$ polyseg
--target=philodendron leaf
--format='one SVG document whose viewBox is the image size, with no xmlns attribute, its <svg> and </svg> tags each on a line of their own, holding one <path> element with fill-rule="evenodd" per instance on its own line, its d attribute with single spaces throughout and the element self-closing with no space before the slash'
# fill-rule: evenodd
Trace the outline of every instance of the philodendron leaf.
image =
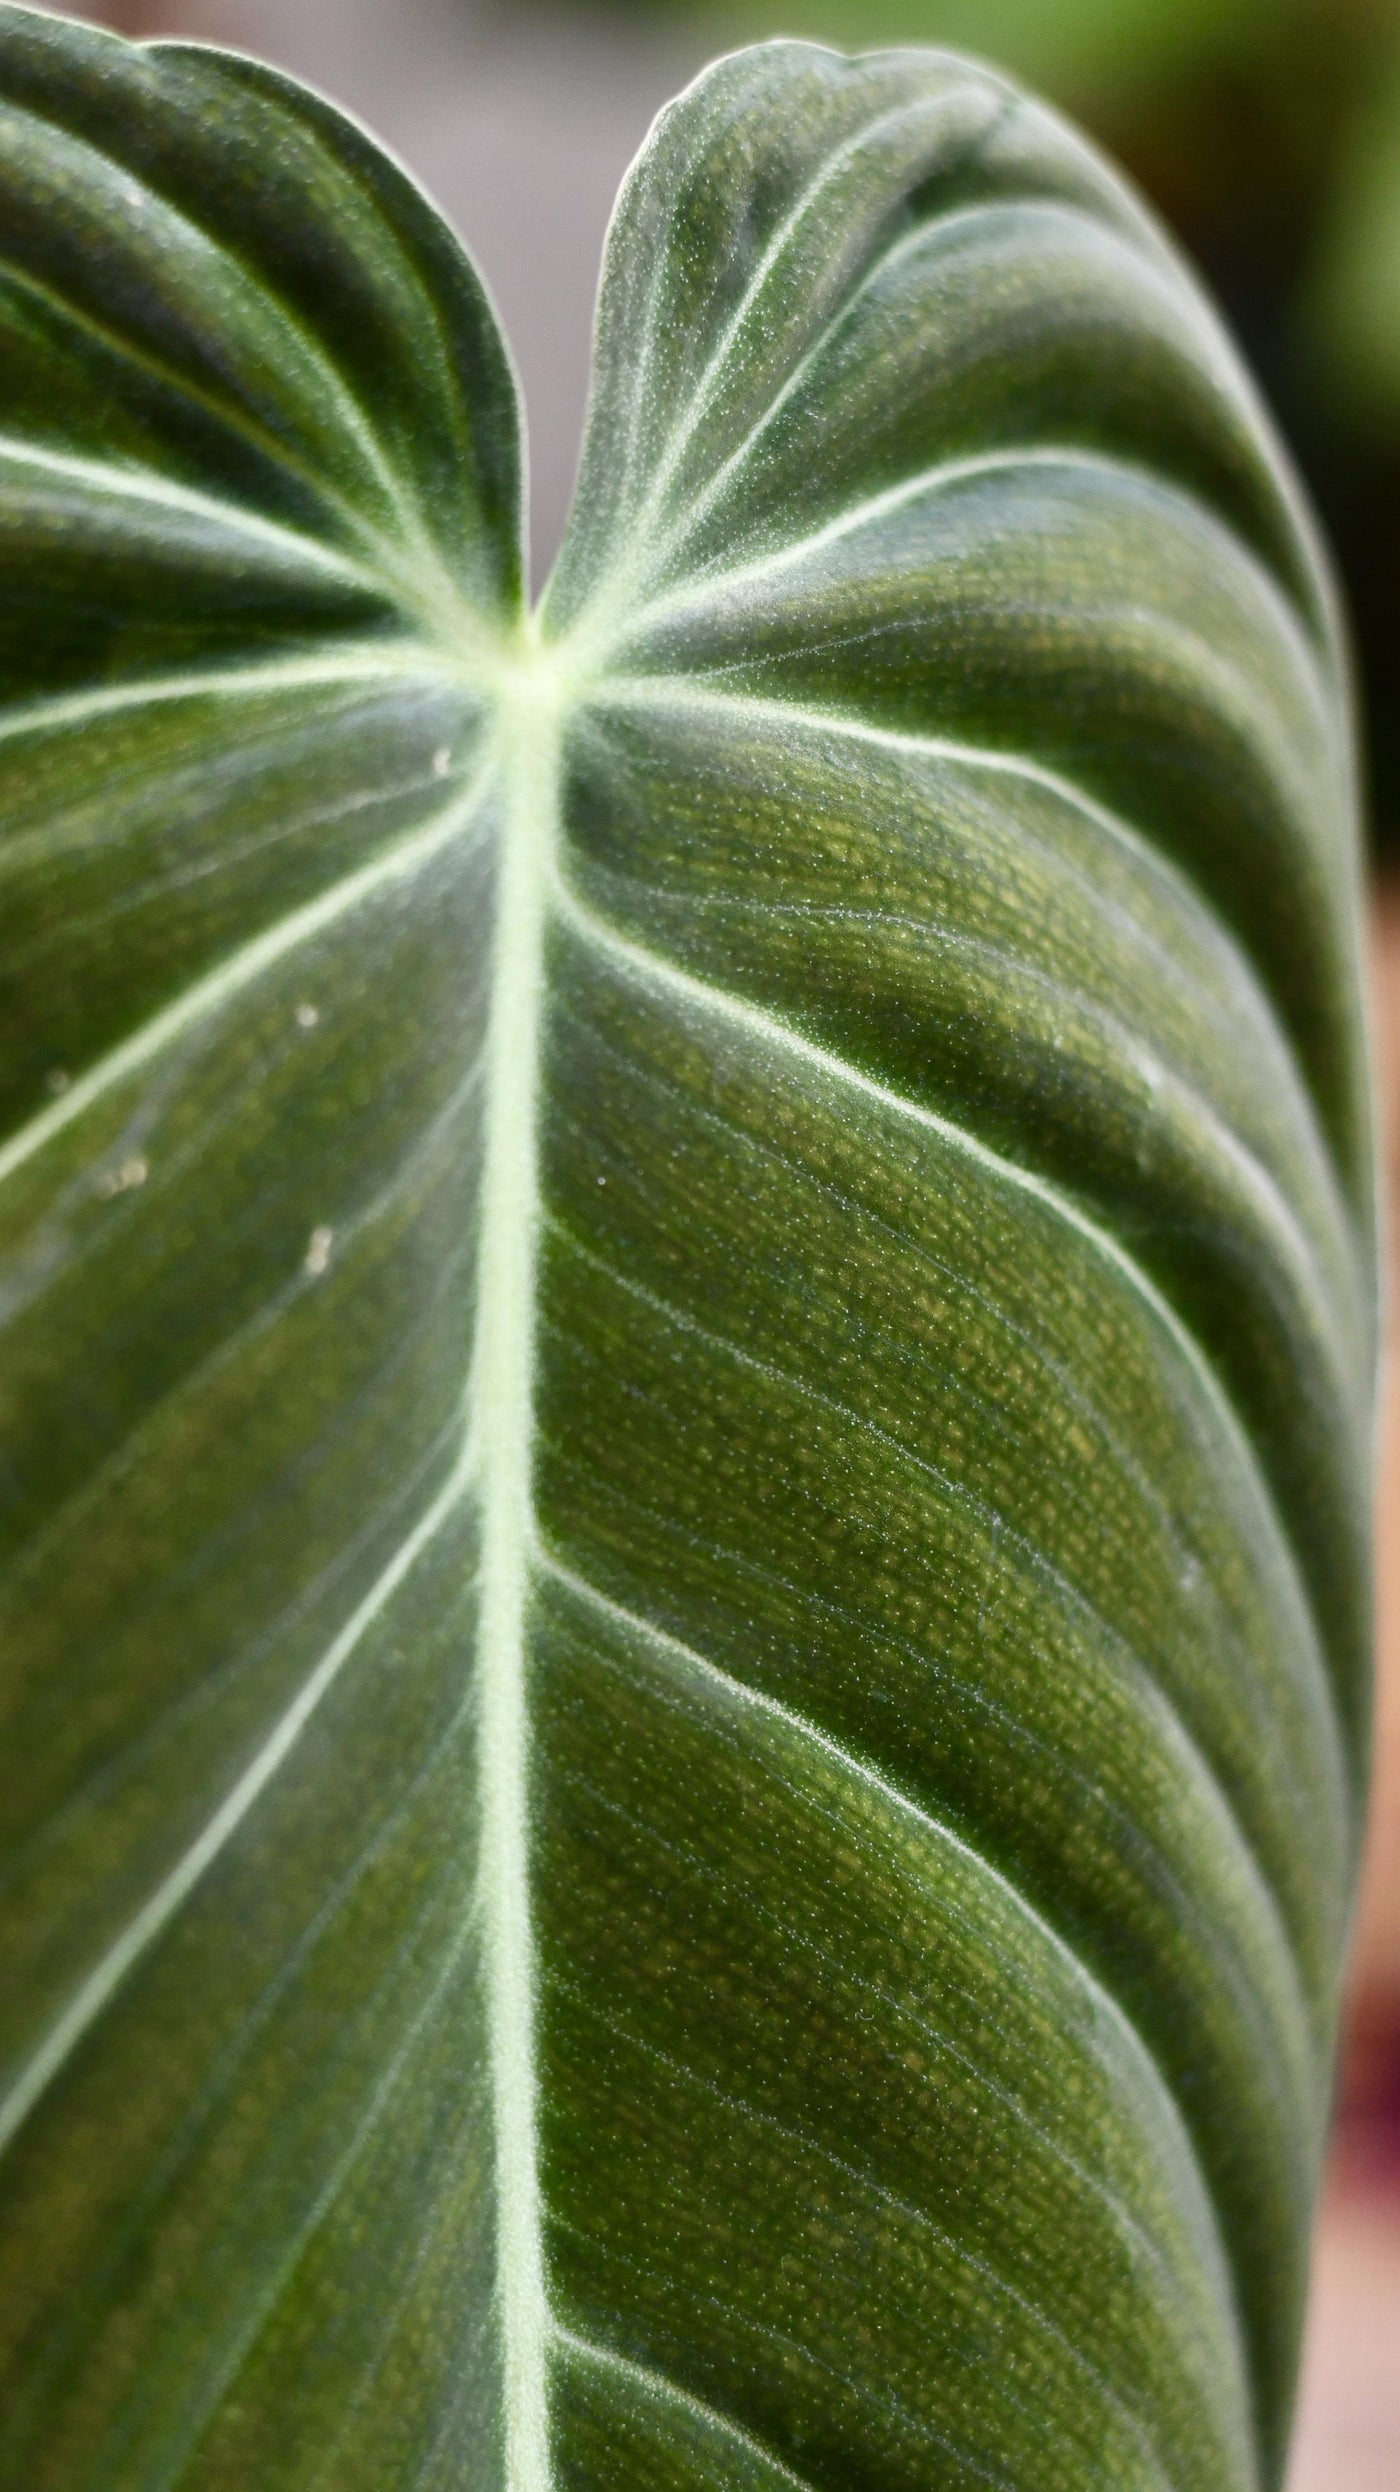
<svg viewBox="0 0 1400 2492">
<path fill-rule="evenodd" d="M 521 604 L 515 394 L 489 310 L 461 251 L 405 177 L 337 113 L 262 67 L 0 11 L 3 1050 L 3 2037 L 0 2480 L 9 2492 L 1103 2492 L 1265 2492 L 1283 2465 L 1364 1748 L 1372 1248 L 1348 700 L 1326 579 L 1265 423 L 1214 321 L 1155 228 L 1076 138 L 985 70 L 917 51 L 853 61 L 785 42 L 722 61 L 663 117 L 624 190 L 609 246 L 577 512 L 541 616 Z"/>
</svg>

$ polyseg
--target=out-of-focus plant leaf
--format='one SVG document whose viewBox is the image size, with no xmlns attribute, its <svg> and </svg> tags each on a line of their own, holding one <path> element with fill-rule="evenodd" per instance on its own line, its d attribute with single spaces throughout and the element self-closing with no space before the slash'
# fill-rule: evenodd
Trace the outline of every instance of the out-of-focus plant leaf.
<svg viewBox="0 0 1400 2492">
<path fill-rule="evenodd" d="M 1296 14 L 1296 0 L 1182 0 L 1085 0 L 801 0 L 797 8 L 778 0 L 633 0 L 653 15 L 709 22 L 719 36 L 734 41 L 795 32 L 852 47 L 911 43 L 961 45 L 981 58 L 1005 64 L 1019 76 L 1046 85 L 1059 99 L 1118 98 L 1199 66 L 1231 59 L 1277 37 L 1281 19 Z"/>
<path fill-rule="evenodd" d="M 1336 191 L 1310 280 L 1307 307 L 1313 332 L 1328 354 L 1333 385 L 1340 381 L 1353 401 L 1392 429 L 1400 418 L 1400 32 L 1397 28 L 1391 59 L 1382 67 L 1366 109 L 1359 117 L 1338 174 Z"/>
<path fill-rule="evenodd" d="M 1372 1259 L 1350 727 L 1328 589 L 1293 491 L 1233 357 L 1170 251 L 1092 154 L 989 73 L 928 53 L 842 59 L 785 43 L 722 62 L 663 118 L 621 199 L 604 274 L 595 401 L 572 528 L 541 618 L 521 611 L 513 393 L 489 312 L 457 245 L 362 134 L 283 79 L 209 51 L 118 42 L 9 8 L 0 14 L 3 1048 L 3 2020 L 0 2480 L 11 2492 L 778 2487 L 1259 2492 L 1282 2466 L 1364 1748 Z"/>
</svg>

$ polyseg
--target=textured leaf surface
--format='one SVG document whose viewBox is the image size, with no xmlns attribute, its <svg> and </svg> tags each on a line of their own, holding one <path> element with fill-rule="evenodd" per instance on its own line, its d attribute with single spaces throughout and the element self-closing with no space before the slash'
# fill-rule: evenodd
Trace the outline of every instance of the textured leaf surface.
<svg viewBox="0 0 1400 2492">
<path fill-rule="evenodd" d="M 662 119 L 618 206 L 600 309 L 597 386 L 573 526 L 540 620 L 521 612 L 513 386 L 462 253 L 401 175 L 330 109 L 248 63 L 0 14 L 3 1050 L 3 2037 L 0 2482 L 33 2492 L 89 2487 L 907 2492 L 1255 2492 L 1282 2466 L 1364 1747 L 1372 1255 L 1349 719 L 1327 584 L 1264 424 L 1216 327 L 1154 228 L 1061 124 L 956 60 L 772 46 L 723 62 Z"/>
</svg>

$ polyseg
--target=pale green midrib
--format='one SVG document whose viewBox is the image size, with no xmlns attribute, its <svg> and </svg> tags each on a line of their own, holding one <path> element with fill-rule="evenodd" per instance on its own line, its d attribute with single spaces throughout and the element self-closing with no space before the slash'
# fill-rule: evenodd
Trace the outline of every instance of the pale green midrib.
<svg viewBox="0 0 1400 2492">
<path fill-rule="evenodd" d="M 532 620 L 523 627 L 518 668 L 503 670 L 499 691 L 500 867 L 486 1053 L 485 1139 L 479 1219 L 477 1300 L 469 1401 L 479 1460 L 477 1496 L 481 1537 L 477 1653 L 482 1941 L 494 2138 L 497 2260 L 496 2301 L 502 2376 L 502 2454 L 507 2492 L 550 2492 L 551 2474 L 546 2374 L 551 2322 L 546 2300 L 536 2139 L 533 1930 L 529 1880 L 529 1726 L 525 1682 L 530 1560 L 534 1541 L 533 1470 L 536 1259 L 539 1224 L 538 1118 L 545 928 L 557 822 L 560 707 L 555 677 Z"/>
</svg>

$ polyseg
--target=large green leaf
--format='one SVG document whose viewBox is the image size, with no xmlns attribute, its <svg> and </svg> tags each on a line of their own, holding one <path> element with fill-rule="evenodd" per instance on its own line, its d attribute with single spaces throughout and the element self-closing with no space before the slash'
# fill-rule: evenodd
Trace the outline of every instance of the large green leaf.
<svg viewBox="0 0 1400 2492">
<path fill-rule="evenodd" d="M 257 66 L 0 12 L 4 1252 L 3 2336 L 5 2492 L 556 2490 L 1239 2492 L 1277 2482 L 1285 2443 L 1364 1747 L 1372 1252 L 1349 717 L 1328 588 L 1279 456 L 1221 334 L 1156 230 L 1065 128 L 980 70 L 928 53 L 845 60 L 783 43 L 720 63 L 662 119 L 618 206 L 600 307 L 597 387 L 573 527 L 540 620 L 520 605 L 513 386 L 480 287 L 410 182 L 330 109 Z"/>
</svg>

